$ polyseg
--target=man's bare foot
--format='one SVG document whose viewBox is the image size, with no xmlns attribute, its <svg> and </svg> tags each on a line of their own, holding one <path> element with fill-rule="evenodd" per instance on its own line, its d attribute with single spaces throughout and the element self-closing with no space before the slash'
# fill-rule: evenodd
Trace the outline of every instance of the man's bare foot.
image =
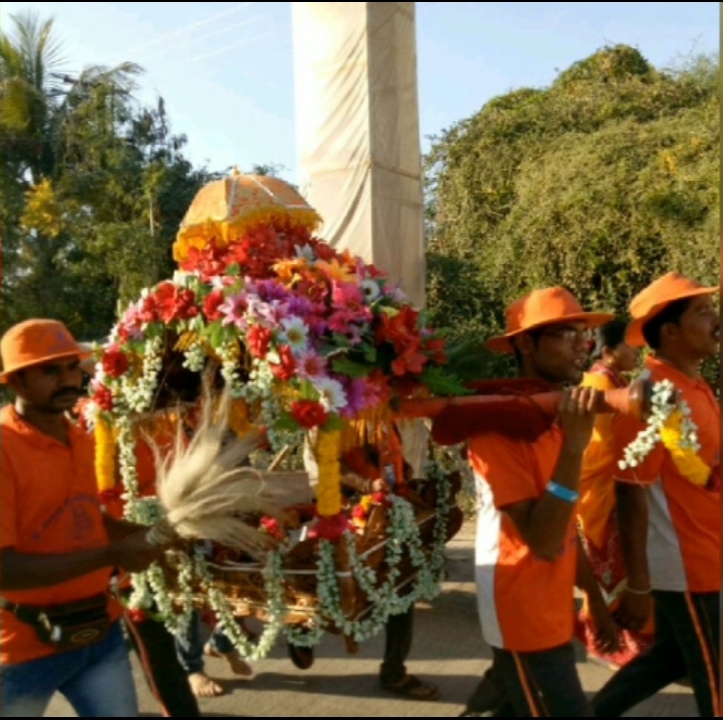
<svg viewBox="0 0 723 720">
<path fill-rule="evenodd" d="M 194 695 L 199 698 L 207 698 L 222 695 L 224 692 L 223 688 L 204 673 L 200 672 L 198 673 L 193 673 L 188 676 L 188 680 Z"/>
<path fill-rule="evenodd" d="M 234 674 L 245 677 L 249 677 L 253 675 L 253 671 L 251 667 L 240 655 L 236 650 L 226 653 L 222 653 L 207 644 L 204 648 L 204 652 L 210 657 L 223 658 L 228 664 Z"/>
</svg>

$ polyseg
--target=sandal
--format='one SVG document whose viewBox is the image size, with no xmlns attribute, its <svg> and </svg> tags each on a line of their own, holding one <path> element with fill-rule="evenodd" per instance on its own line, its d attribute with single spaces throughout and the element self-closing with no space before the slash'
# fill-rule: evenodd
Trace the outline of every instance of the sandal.
<svg viewBox="0 0 723 720">
<path fill-rule="evenodd" d="M 439 699 L 439 692 L 437 687 L 431 683 L 425 682 L 412 675 L 406 675 L 403 679 L 395 683 L 390 683 L 386 682 L 382 684 L 383 689 L 395 694 L 414 700 L 423 701 L 433 701 Z"/>
</svg>

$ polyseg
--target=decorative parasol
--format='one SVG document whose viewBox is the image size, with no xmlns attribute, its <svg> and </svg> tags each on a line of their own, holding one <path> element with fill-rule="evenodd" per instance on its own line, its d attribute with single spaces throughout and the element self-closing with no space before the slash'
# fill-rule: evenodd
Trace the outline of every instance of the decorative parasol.
<svg viewBox="0 0 723 720">
<path fill-rule="evenodd" d="M 180 263 L 187 260 L 190 248 L 204 249 L 213 241 L 220 249 L 229 245 L 233 238 L 257 227 L 272 225 L 286 225 L 290 228 L 305 228 L 313 233 L 321 224 L 321 218 L 296 189 L 281 179 L 263 175 L 243 175 L 235 168 L 230 176 L 207 185 L 199 191 L 182 221 L 173 250 L 174 259 Z"/>
</svg>

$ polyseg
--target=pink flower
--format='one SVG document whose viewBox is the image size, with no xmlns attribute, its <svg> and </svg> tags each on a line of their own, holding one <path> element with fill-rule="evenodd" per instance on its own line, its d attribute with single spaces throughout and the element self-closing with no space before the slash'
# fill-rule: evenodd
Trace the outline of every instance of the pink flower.
<svg viewBox="0 0 723 720">
<path fill-rule="evenodd" d="M 300 354 L 297 361 L 297 366 L 299 377 L 306 379 L 318 378 L 325 375 L 328 363 L 326 359 L 312 351 L 307 351 Z"/>
<path fill-rule="evenodd" d="M 223 304 L 219 305 L 217 309 L 224 317 L 223 324 L 226 325 L 235 324 L 239 329 L 243 329 L 245 325 L 244 316 L 248 308 L 248 297 L 244 291 L 228 296 Z"/>
</svg>

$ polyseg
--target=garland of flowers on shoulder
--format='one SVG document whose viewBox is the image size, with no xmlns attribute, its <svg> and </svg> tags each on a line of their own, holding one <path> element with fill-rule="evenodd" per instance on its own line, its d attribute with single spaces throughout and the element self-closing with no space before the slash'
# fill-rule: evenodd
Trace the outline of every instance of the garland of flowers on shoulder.
<svg viewBox="0 0 723 720">
<path fill-rule="evenodd" d="M 661 443 L 670 453 L 671 458 L 679 472 L 697 486 L 704 488 L 711 478 L 712 468 L 699 457 L 700 446 L 697 435 L 697 427 L 690 417 L 691 411 L 686 402 L 680 398 L 676 398 L 676 388 L 670 380 L 663 380 L 653 384 L 651 414 L 648 420 L 647 426 L 625 450 L 624 458 L 619 464 L 621 469 L 635 467 L 642 463 L 657 444 Z"/>
</svg>

